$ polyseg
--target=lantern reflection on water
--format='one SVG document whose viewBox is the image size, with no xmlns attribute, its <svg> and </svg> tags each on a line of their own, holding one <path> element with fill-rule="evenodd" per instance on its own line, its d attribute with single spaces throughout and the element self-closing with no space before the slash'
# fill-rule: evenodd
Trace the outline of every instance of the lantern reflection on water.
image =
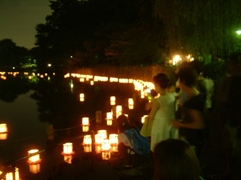
<svg viewBox="0 0 241 180">
<path fill-rule="evenodd" d="M 40 172 L 40 163 L 36 163 L 38 164 L 29 164 L 29 169 L 31 173 L 35 174 L 39 172 Z"/>
<path fill-rule="evenodd" d="M 71 155 L 64 155 L 64 161 L 69 164 L 73 163 L 72 162 L 73 156 Z"/>
<path fill-rule="evenodd" d="M 92 152 L 92 140 L 91 135 L 85 135 L 83 139 L 83 142 L 84 152 Z"/>
<path fill-rule="evenodd" d="M 105 160 L 109 160 L 111 158 L 111 154 L 110 149 L 111 148 L 110 145 L 110 141 L 107 139 L 103 139 L 102 144 L 102 159 Z"/>
</svg>

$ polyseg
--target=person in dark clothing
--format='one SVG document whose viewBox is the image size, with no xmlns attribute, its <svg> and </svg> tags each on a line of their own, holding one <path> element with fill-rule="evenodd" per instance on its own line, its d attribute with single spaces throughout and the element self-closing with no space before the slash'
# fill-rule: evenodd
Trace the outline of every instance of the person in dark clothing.
<svg viewBox="0 0 241 180">
<path fill-rule="evenodd" d="M 178 75 L 180 83 L 180 86 L 185 93 L 187 94 L 187 98 L 182 107 L 181 112 L 181 119 L 179 119 L 172 121 L 174 127 L 179 128 L 180 139 L 181 138 L 185 139 L 195 150 L 198 157 L 200 157 L 204 141 L 204 132 L 205 124 L 203 116 L 204 116 L 204 107 L 205 99 L 202 94 L 198 90 L 196 85 L 198 76 L 197 73 L 193 67 L 189 66 L 185 66 L 179 70 Z"/>
</svg>

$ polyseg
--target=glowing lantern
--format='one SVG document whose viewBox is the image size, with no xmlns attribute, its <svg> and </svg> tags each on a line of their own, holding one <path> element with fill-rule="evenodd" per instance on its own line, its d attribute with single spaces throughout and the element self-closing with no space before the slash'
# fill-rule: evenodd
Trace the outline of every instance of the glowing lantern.
<svg viewBox="0 0 241 180">
<path fill-rule="evenodd" d="M 94 81 L 92 79 L 90 82 L 90 85 L 94 85 Z"/>
<path fill-rule="evenodd" d="M 74 153 L 73 150 L 73 143 L 69 142 L 65 143 L 63 145 L 63 153 L 61 154 L 65 155 L 69 155 Z"/>
<path fill-rule="evenodd" d="M 84 94 L 85 93 L 80 93 L 79 97 L 81 102 L 83 102 L 85 97 Z"/>
<path fill-rule="evenodd" d="M 116 97 L 115 96 L 111 96 L 110 99 L 110 105 L 115 105 L 116 103 Z"/>
<path fill-rule="evenodd" d="M 0 125 L 0 133 L 4 133 L 8 132 L 7 125 L 8 124 L 2 123 Z"/>
<path fill-rule="evenodd" d="M 8 133 L 0 133 L 0 140 L 6 140 L 8 136 Z"/>
<path fill-rule="evenodd" d="M 109 126 L 113 125 L 112 124 L 112 121 L 113 117 L 112 116 L 112 112 L 107 112 L 106 114 L 107 118 L 106 116 L 107 124 Z"/>
<path fill-rule="evenodd" d="M 83 139 L 83 142 L 84 152 L 92 152 L 92 140 L 91 135 L 85 135 Z"/>
<path fill-rule="evenodd" d="M 134 107 L 134 102 L 133 98 L 128 98 L 128 105 L 129 109 L 133 109 Z"/>
<path fill-rule="evenodd" d="M 143 117 L 142 115 L 141 122 L 142 123 L 143 123 L 148 119 L 148 115 L 144 115 Z"/>
<path fill-rule="evenodd" d="M 122 106 L 121 105 L 117 105 L 116 108 L 116 117 L 120 116 L 122 113 Z"/>
<path fill-rule="evenodd" d="M 38 164 L 29 164 L 29 169 L 31 173 L 35 174 L 39 172 L 40 172 L 40 163 L 36 163 Z"/>
<path fill-rule="evenodd" d="M 111 158 L 110 147 L 111 149 L 110 145 L 110 141 L 108 139 L 104 139 L 102 142 L 102 159 L 104 160 L 108 160 Z"/>
<path fill-rule="evenodd" d="M 39 150 L 37 149 L 33 149 L 28 151 L 28 155 L 30 156 L 28 160 L 29 163 L 38 163 L 42 160 L 40 160 Z"/>
<path fill-rule="evenodd" d="M 82 131 L 84 132 L 88 132 L 89 130 L 89 118 L 87 117 L 83 117 L 82 120 Z"/>
<path fill-rule="evenodd" d="M 118 135 L 116 134 L 110 134 L 109 137 L 111 149 L 112 152 L 118 152 Z"/>
<path fill-rule="evenodd" d="M 107 137 L 107 130 L 98 130 L 97 133 L 100 134 L 101 134 L 102 138 L 102 139 L 106 139 Z"/>
<path fill-rule="evenodd" d="M 95 137 L 95 152 L 97 153 L 101 153 L 101 147 L 102 141 L 103 139 L 102 134 L 96 134 Z"/>
<path fill-rule="evenodd" d="M 19 170 L 16 166 L 13 171 L 7 173 L 6 176 L 6 180 L 20 180 L 19 174 Z"/>
</svg>

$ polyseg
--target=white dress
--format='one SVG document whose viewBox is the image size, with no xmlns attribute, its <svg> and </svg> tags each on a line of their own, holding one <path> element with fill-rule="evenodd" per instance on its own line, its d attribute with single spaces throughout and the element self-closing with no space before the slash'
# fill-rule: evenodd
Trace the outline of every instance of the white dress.
<svg viewBox="0 0 241 180">
<path fill-rule="evenodd" d="M 161 141 L 164 140 L 171 138 L 178 138 L 178 129 L 174 128 L 168 121 L 175 118 L 175 102 L 176 104 L 175 97 L 171 94 L 167 93 L 166 95 L 162 95 L 156 98 L 160 105 L 160 106 L 156 113 L 155 114 L 152 127 L 151 134 L 151 148 L 152 152 L 153 152 L 155 145 Z"/>
</svg>

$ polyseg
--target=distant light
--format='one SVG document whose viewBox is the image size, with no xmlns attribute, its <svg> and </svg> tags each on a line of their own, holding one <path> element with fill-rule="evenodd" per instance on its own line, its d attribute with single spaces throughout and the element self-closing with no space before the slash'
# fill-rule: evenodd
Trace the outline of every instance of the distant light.
<svg viewBox="0 0 241 180">
<path fill-rule="evenodd" d="M 15 69 L 15 67 L 12 67 L 12 69 Z"/>
<path fill-rule="evenodd" d="M 236 32 L 239 36 L 241 34 L 241 30 L 237 30 Z"/>
<path fill-rule="evenodd" d="M 72 54 L 70 57 L 71 58 L 73 58 Z"/>
<path fill-rule="evenodd" d="M 49 64 L 48 63 L 48 67 L 51 67 L 53 65 Z"/>
</svg>

